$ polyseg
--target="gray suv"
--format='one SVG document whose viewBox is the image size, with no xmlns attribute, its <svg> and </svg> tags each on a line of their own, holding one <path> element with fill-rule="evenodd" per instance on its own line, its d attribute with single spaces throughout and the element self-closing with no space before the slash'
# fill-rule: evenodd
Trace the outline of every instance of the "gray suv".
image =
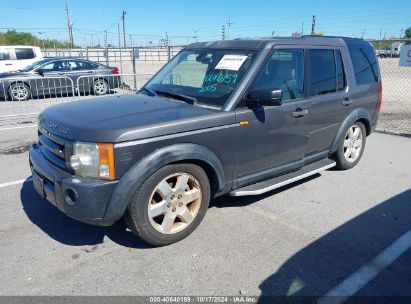
<svg viewBox="0 0 411 304">
<path fill-rule="evenodd" d="M 98 100 L 70 103 L 49 107 L 40 115 L 38 129 L 39 140 L 30 150 L 30 162 L 35 190 L 67 215 L 80 221 L 96 225 L 111 225 L 123 217 L 134 234 L 154 245 L 165 245 L 184 239 L 198 226 L 205 215 L 211 198 L 227 194 L 233 196 L 258 195 L 335 166 L 341 169 L 350 169 L 358 163 L 363 153 L 367 136 L 373 131 L 377 123 L 381 101 L 381 79 L 375 49 L 365 40 L 337 37 L 315 37 L 305 36 L 300 38 L 281 38 L 251 39 L 197 43 L 188 46 L 159 71 L 135 96 L 105 97 Z"/>
</svg>

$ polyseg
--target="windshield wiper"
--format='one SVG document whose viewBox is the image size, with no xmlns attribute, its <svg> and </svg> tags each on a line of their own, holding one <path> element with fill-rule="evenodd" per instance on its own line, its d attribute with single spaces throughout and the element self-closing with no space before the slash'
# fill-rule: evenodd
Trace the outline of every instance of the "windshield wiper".
<svg viewBox="0 0 411 304">
<path fill-rule="evenodd" d="M 143 87 L 140 91 L 140 92 L 144 91 L 148 93 L 149 93 L 150 96 L 156 96 L 157 94 L 156 92 L 152 90 L 145 87 Z"/>
<path fill-rule="evenodd" d="M 198 104 L 198 100 L 196 98 L 189 96 L 172 92 L 167 91 L 155 90 L 154 91 L 157 95 L 161 95 L 184 101 L 190 103 L 194 105 L 196 105 Z"/>
</svg>

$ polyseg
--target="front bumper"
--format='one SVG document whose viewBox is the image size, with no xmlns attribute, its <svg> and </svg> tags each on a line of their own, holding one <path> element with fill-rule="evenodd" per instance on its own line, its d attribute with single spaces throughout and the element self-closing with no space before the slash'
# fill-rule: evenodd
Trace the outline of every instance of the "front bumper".
<svg viewBox="0 0 411 304">
<path fill-rule="evenodd" d="M 58 168 L 50 163 L 43 155 L 39 146 L 35 144 L 29 150 L 30 165 L 33 177 L 33 183 L 38 193 L 45 198 L 68 216 L 85 223 L 101 226 L 107 226 L 111 225 L 121 217 L 121 213 L 108 218 L 105 215 L 112 195 L 119 181 L 107 181 L 89 178 L 78 177 Z"/>
</svg>

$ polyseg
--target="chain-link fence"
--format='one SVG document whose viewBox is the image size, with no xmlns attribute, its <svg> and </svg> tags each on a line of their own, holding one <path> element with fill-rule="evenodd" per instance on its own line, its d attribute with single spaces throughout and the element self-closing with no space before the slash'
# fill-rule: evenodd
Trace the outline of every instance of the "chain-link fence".
<svg viewBox="0 0 411 304">
<path fill-rule="evenodd" d="M 391 133 L 411 136 L 411 67 L 401 67 L 399 64 L 399 58 L 402 45 L 411 44 L 411 40 L 399 39 L 401 40 L 391 40 L 371 41 L 377 51 L 382 78 L 383 90 L 383 99 L 377 130 Z"/>
<path fill-rule="evenodd" d="M 86 59 L 104 64 L 109 66 L 116 67 L 120 70 L 120 73 L 128 74 L 135 73 L 154 73 L 165 63 L 175 56 L 184 47 L 180 46 L 169 46 L 165 47 L 159 47 L 147 48 L 143 47 L 123 48 L 95 48 L 73 49 L 44 49 L 42 52 L 44 57 L 73 57 Z"/>
<path fill-rule="evenodd" d="M 372 41 L 377 51 L 382 76 L 383 88 L 383 102 L 377 130 L 391 133 L 411 136 L 411 67 L 400 67 L 398 55 L 402 45 L 411 44 L 411 40 L 384 40 L 382 41 Z M 108 64 L 113 67 L 118 67 L 122 72 L 122 83 L 111 93 L 120 94 L 126 94 L 133 92 L 140 87 L 172 57 L 180 51 L 181 47 L 172 48 L 142 49 L 133 48 L 125 49 L 104 49 L 52 50 L 43 50 L 44 55 L 51 57 L 80 57 Z M 62 102 L 78 100 L 80 94 L 82 98 L 89 98 L 99 96 L 91 93 L 92 85 L 86 87 L 91 91 L 78 94 L 77 87 L 92 81 L 88 78 L 82 78 L 79 84 L 74 83 L 74 95 L 69 88 L 66 92 L 54 94 L 53 89 L 44 90 L 44 94 L 26 101 L 11 101 L 3 99 L 0 105 L 0 126 L 9 125 L 12 118 L 18 118 L 17 122 L 26 121 L 25 115 L 34 115 L 49 105 Z M 38 80 L 35 87 L 44 85 L 47 80 L 43 79 L 42 81 Z M 0 85 L 6 92 L 8 83 L 2 82 Z M 24 86 L 19 88 L 24 90 Z"/>
</svg>

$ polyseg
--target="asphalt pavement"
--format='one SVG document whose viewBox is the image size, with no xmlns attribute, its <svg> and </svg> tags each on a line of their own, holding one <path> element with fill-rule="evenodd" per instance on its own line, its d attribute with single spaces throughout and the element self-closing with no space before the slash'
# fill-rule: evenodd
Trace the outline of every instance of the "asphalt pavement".
<svg viewBox="0 0 411 304">
<path fill-rule="evenodd" d="M 297 183 L 260 196 L 237 198 L 223 197 L 213 200 L 204 221 L 193 234 L 181 242 L 161 248 L 153 248 L 134 237 L 121 221 L 112 227 L 95 227 L 72 220 L 36 194 L 31 184 L 26 146 L 37 137 L 35 127 L 0 130 L 0 295 L 250 295 L 313 296 L 318 298 L 330 292 L 346 288 L 346 295 L 388 296 L 411 295 L 411 245 L 409 238 L 411 227 L 411 138 L 374 133 L 368 138 L 365 152 L 359 165 L 350 171 L 329 170 Z M 369 272 L 363 273 L 364 266 Z"/>
</svg>

